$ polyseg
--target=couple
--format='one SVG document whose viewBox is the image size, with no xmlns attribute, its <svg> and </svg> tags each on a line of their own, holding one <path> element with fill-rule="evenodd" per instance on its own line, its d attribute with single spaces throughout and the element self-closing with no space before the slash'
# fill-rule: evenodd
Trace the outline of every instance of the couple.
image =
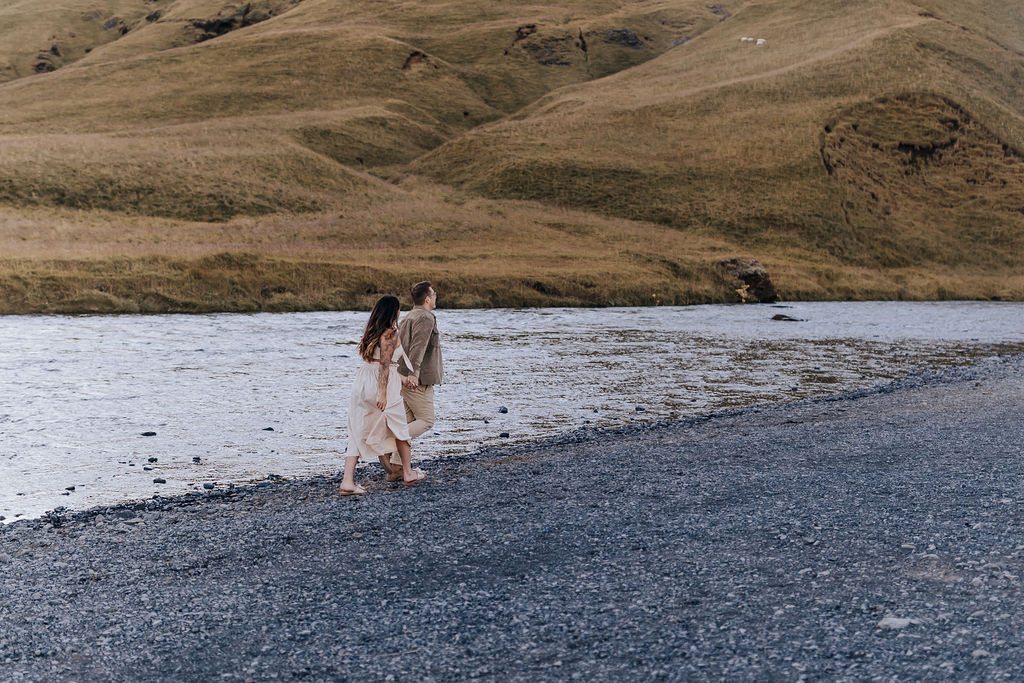
<svg viewBox="0 0 1024 683">
<path fill-rule="evenodd" d="M 409 441 L 430 429 L 434 423 L 433 386 L 441 383 L 443 375 L 441 352 L 435 314 L 437 296 L 430 282 L 419 282 L 410 289 L 414 306 L 398 326 L 400 302 L 395 296 L 383 296 L 375 304 L 359 345 L 359 353 L 363 361 L 355 376 L 348 413 L 348 447 L 341 490 L 341 495 L 361 495 L 367 491 L 354 482 L 354 471 L 359 458 L 379 460 L 386 470 L 388 482 L 401 479 L 407 487 L 426 479 L 426 473 L 411 467 L 411 450 Z"/>
</svg>

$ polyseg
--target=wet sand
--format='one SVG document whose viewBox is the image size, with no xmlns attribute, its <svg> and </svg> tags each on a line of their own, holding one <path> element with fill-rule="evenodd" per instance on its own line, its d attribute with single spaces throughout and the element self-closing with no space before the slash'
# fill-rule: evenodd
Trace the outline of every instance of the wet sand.
<svg viewBox="0 0 1024 683">
<path fill-rule="evenodd" d="M 576 432 L 546 441 L 437 461 L 428 482 L 413 488 L 388 485 L 372 470 L 365 498 L 338 498 L 335 478 L 283 481 L 19 522 L 0 529 L 0 680 L 147 680 L 398 679 L 715 679 L 1014 678 L 1024 665 L 1020 642 L 1024 564 L 1024 357 L 1014 355 L 860 391 L 766 408 L 750 408 L 666 423 Z"/>
</svg>

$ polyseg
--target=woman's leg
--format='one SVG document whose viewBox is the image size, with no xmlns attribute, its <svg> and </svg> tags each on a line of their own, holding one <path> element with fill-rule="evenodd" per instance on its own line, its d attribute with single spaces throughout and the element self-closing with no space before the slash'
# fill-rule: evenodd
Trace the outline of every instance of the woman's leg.
<svg viewBox="0 0 1024 683">
<path fill-rule="evenodd" d="M 409 441 L 396 440 L 397 448 L 402 464 L 402 471 L 405 479 L 408 480 L 413 478 L 411 466 L 411 449 Z"/>
<path fill-rule="evenodd" d="M 355 484 L 354 479 L 354 473 L 359 456 L 345 457 L 345 463 L 343 479 L 341 486 L 342 492 L 365 492 L 365 490 Z"/>
<path fill-rule="evenodd" d="M 414 470 L 411 466 L 411 448 L 409 442 L 398 440 L 397 443 L 398 452 L 402 462 L 402 467 L 403 479 L 405 483 L 415 482 L 425 478 L 425 474 L 418 470 Z"/>
</svg>

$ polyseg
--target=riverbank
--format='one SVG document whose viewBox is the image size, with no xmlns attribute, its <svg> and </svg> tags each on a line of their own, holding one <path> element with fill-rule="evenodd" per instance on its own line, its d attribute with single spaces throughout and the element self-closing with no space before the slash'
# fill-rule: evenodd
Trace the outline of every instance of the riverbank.
<svg viewBox="0 0 1024 683">
<path fill-rule="evenodd" d="M 745 409 L 677 422 L 571 434 L 527 446 L 486 451 L 433 463 L 429 482 L 408 490 L 369 476 L 366 498 L 339 498 L 332 478 L 286 482 L 102 509 L 0 527 L 0 677 L 7 679 L 149 679 L 398 678 L 712 678 L 1013 678 L 1023 662 L 1017 635 L 1024 626 L 1020 479 L 1024 476 L 1024 357 L 1014 355 L 872 389 L 774 407 Z"/>
<path fill-rule="evenodd" d="M 630 224 L 627 229 L 599 233 L 580 243 L 547 233 L 525 245 L 495 236 L 493 249 L 479 256 L 457 243 L 433 245 L 425 255 L 415 240 L 393 253 L 368 248 L 347 254 L 343 261 L 335 254 L 308 254 L 285 258 L 258 250 L 225 252 L 213 246 L 205 256 L 184 258 L 156 253 L 142 256 L 102 255 L 87 259 L 56 258 L 49 245 L 39 244 L 33 257 L 0 259 L 0 314 L 97 314 L 234 313 L 369 310 L 382 294 L 394 294 L 409 307 L 408 286 L 425 278 L 435 282 L 445 309 L 492 308 L 683 306 L 757 301 L 721 264 L 733 259 L 750 260 L 748 248 L 708 240 L 697 249 L 685 243 L 690 233 L 659 227 L 662 239 L 653 241 L 648 224 Z M 778 295 L 786 301 L 1024 301 L 1024 277 L 1017 266 L 989 265 L 951 268 L 928 265 L 874 269 L 810 257 L 798 249 L 757 250 Z M 520 241 L 520 230 L 510 235 Z"/>
</svg>

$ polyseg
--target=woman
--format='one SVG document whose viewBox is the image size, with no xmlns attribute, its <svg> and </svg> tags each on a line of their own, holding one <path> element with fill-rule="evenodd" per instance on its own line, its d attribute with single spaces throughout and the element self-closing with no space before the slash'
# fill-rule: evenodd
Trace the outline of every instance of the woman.
<svg viewBox="0 0 1024 683">
<path fill-rule="evenodd" d="M 359 346 L 359 353 L 364 362 L 356 372 L 348 414 L 349 441 L 341 490 L 342 495 L 357 495 L 365 493 L 366 489 L 354 483 L 354 471 L 359 458 L 372 459 L 397 451 L 402 461 L 401 476 L 406 486 L 414 485 L 426 477 L 425 472 L 411 469 L 411 452 L 404 405 L 400 392 L 401 384 L 396 358 L 404 355 L 396 331 L 400 308 L 398 299 L 393 296 L 383 296 L 375 303 Z"/>
</svg>

